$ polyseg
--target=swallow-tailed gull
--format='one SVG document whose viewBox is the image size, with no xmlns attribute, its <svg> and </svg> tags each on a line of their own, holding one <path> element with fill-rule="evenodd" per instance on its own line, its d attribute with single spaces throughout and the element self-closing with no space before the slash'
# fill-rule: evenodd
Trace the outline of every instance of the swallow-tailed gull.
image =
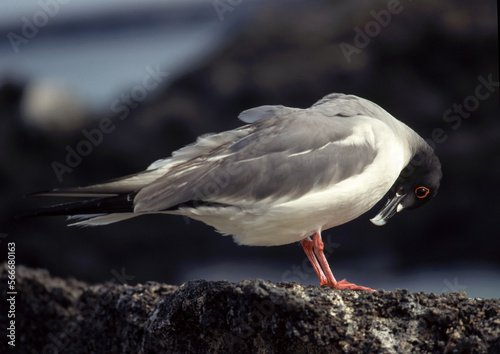
<svg viewBox="0 0 500 354">
<path fill-rule="evenodd" d="M 353 220 L 368 211 L 386 195 L 387 203 L 371 221 L 376 225 L 382 225 L 397 212 L 422 206 L 436 195 L 442 174 L 439 160 L 428 143 L 410 128 L 370 101 L 356 96 L 333 93 L 326 96 L 307 109 L 290 108 L 278 105 L 267 105 L 245 110 L 239 115 L 239 119 L 248 124 L 234 130 L 200 136 L 196 142 L 172 153 L 171 157 L 154 162 L 145 171 L 99 184 L 68 189 L 56 189 L 35 195 L 81 197 L 87 199 L 43 208 L 36 215 L 67 215 L 74 221 L 71 225 L 95 226 L 109 224 L 145 214 L 160 213 L 183 215 L 211 225 L 224 235 L 232 235 L 237 244 L 255 246 L 276 246 L 300 241 L 319 278 L 320 285 L 338 289 L 368 290 L 372 289 L 335 279 L 323 252 L 322 231 Z"/>
</svg>

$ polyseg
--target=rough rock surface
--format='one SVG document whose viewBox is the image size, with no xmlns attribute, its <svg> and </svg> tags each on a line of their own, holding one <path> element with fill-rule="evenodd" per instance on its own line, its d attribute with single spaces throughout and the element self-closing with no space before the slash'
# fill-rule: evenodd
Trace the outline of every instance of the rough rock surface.
<svg viewBox="0 0 500 354">
<path fill-rule="evenodd" d="M 17 352 L 40 353 L 74 352 L 80 353 L 129 352 L 143 353 L 172 352 L 207 353 L 214 352 L 290 353 L 383 352 L 500 353 L 500 299 L 469 299 L 465 293 L 442 294 L 410 293 L 404 290 L 368 292 L 338 291 L 293 283 L 273 283 L 261 280 L 245 280 L 238 283 L 198 281 L 192 281 L 179 287 L 151 282 L 134 286 L 113 282 L 91 285 L 72 279 L 65 280 L 52 277 L 47 271 L 19 266 L 16 270 L 16 288 L 15 319 Z M 1 293 L 6 295 L 7 273 L 5 263 L 0 270 Z M 1 329 L 8 328 L 5 303 L 2 299 Z M 0 351 L 6 353 L 11 348 L 2 335 Z"/>
</svg>

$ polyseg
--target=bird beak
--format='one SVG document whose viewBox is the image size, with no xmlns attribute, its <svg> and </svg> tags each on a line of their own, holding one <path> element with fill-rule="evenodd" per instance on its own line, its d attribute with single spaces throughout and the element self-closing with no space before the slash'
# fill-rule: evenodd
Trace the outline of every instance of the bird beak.
<svg viewBox="0 0 500 354">
<path fill-rule="evenodd" d="M 402 199 L 403 199 L 405 195 L 401 195 L 397 193 L 393 198 L 388 200 L 384 207 L 381 210 L 374 218 L 370 219 L 372 223 L 378 226 L 382 226 L 386 224 L 387 220 L 403 209 L 403 207 L 400 203 Z"/>
</svg>

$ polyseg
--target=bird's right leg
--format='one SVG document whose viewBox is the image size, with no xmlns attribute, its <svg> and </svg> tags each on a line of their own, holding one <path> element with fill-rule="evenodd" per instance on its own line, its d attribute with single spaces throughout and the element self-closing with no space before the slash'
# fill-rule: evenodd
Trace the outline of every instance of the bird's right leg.
<svg viewBox="0 0 500 354">
<path fill-rule="evenodd" d="M 323 271 L 314 253 L 313 246 L 313 241 L 309 240 L 309 238 L 306 238 L 301 241 L 302 246 L 317 275 L 319 279 L 320 283 L 320 286 L 328 285 L 328 280 Z"/>
</svg>

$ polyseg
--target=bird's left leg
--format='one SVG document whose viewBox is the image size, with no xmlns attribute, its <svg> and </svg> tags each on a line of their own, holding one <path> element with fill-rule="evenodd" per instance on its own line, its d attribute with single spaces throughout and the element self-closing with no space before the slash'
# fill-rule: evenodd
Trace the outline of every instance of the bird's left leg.
<svg viewBox="0 0 500 354">
<path fill-rule="evenodd" d="M 301 244 L 305 252 L 315 271 L 318 277 L 320 282 L 320 286 L 328 285 L 328 281 L 320 265 L 317 260 L 313 250 L 313 241 L 309 240 L 309 238 L 301 240 Z"/>
<path fill-rule="evenodd" d="M 374 290 L 370 288 L 356 285 L 357 284 L 350 283 L 344 280 L 337 282 L 330 268 L 327 260 L 324 254 L 324 245 L 322 240 L 320 231 L 318 229 L 313 235 L 312 242 L 315 254 L 318 260 L 327 279 L 326 283 L 323 283 L 320 277 L 320 286 L 327 285 L 331 288 L 336 289 L 364 290 L 374 292 Z"/>
</svg>

